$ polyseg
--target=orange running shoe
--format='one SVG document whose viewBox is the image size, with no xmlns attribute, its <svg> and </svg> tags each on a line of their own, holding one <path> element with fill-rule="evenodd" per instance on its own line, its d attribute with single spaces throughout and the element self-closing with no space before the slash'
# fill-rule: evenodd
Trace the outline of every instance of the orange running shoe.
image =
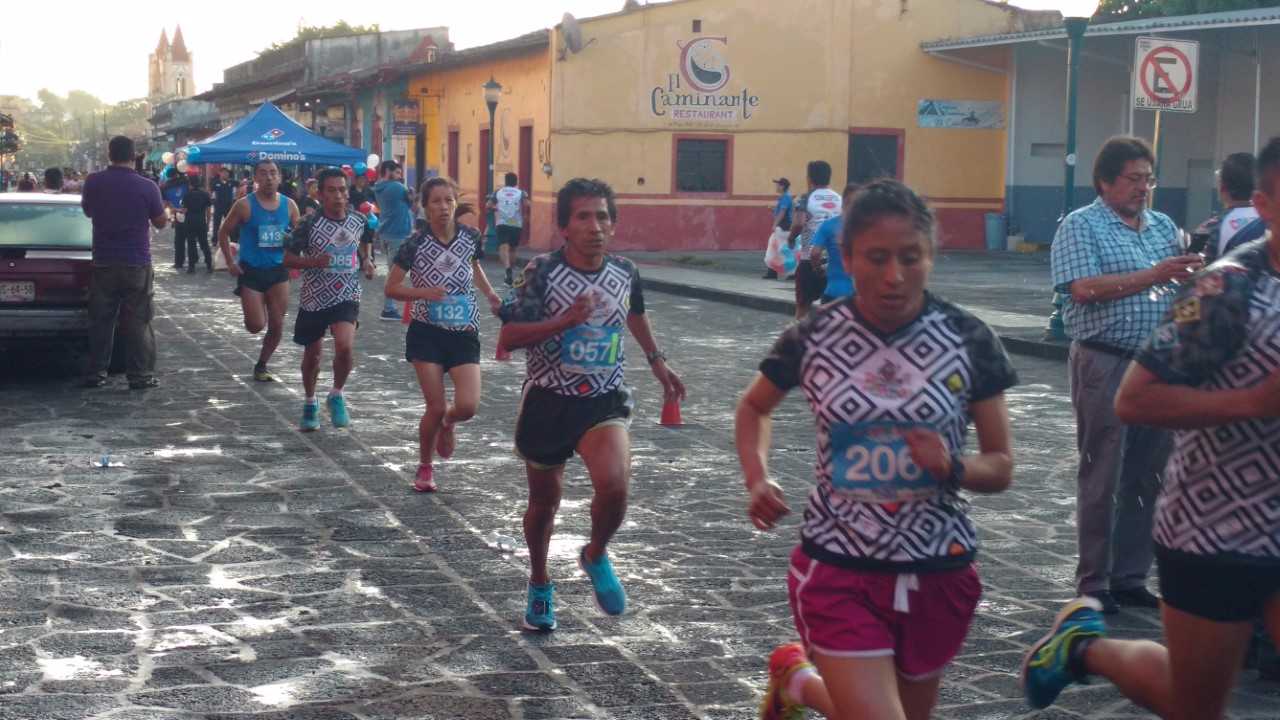
<svg viewBox="0 0 1280 720">
<path fill-rule="evenodd" d="M 760 707 L 760 720 L 803 720 L 805 713 L 805 706 L 788 697 L 786 689 L 795 672 L 805 669 L 814 669 L 800 643 L 789 643 L 778 647 L 771 653 L 769 664 L 769 685 Z"/>
</svg>

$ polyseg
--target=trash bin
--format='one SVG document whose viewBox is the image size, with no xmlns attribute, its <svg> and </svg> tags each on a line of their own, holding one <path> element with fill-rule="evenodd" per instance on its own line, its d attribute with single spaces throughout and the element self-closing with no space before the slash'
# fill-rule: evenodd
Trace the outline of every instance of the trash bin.
<svg viewBox="0 0 1280 720">
<path fill-rule="evenodd" d="M 985 246 L 988 251 L 1003 251 L 1007 250 L 1005 216 L 1000 213 L 985 213 L 984 217 L 985 223 Z"/>
</svg>

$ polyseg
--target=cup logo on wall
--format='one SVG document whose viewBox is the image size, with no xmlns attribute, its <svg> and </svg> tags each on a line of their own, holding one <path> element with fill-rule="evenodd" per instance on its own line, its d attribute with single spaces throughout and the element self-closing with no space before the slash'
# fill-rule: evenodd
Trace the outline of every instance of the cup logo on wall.
<svg viewBox="0 0 1280 720">
<path fill-rule="evenodd" d="M 697 39 L 682 46 L 680 62 L 680 71 L 689 85 L 700 92 L 710 93 L 718 91 L 727 84 L 730 76 L 730 69 L 720 51 L 720 46 L 727 45 L 727 37 L 709 38 Z"/>
</svg>

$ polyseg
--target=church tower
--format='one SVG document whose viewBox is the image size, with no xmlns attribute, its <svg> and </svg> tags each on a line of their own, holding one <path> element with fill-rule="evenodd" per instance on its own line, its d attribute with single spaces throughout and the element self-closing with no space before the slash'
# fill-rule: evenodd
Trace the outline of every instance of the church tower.
<svg viewBox="0 0 1280 720">
<path fill-rule="evenodd" d="M 149 57 L 149 75 L 148 98 L 182 98 L 194 96 L 193 58 L 186 46 L 180 26 L 178 25 L 171 44 L 166 31 L 162 30 L 162 34 L 156 49 Z"/>
</svg>

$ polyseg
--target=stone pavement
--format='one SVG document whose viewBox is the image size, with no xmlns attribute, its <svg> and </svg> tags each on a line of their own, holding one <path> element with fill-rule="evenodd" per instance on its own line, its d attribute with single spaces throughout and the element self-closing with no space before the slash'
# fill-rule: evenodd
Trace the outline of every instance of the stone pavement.
<svg viewBox="0 0 1280 720">
<path fill-rule="evenodd" d="M 641 364 L 630 365 L 639 405 L 634 424 L 634 484 L 629 518 L 610 551 L 632 599 L 626 616 L 599 615 L 572 560 L 588 529 L 589 490 L 580 463 L 572 462 L 551 564 L 559 589 L 561 629 L 547 636 L 519 632 L 527 562 L 519 538 L 525 479 L 509 448 L 522 366 L 491 361 L 495 322 L 483 323 L 485 391 L 479 416 L 460 430 L 458 454 L 440 469 L 441 494 L 426 497 L 409 491 L 421 397 L 403 355 L 403 325 L 376 321 L 381 280 L 369 284 L 358 337 L 356 372 L 348 388 L 353 428 L 299 434 L 299 350 L 286 340 L 273 365 L 284 383 L 257 385 L 249 377 L 258 342 L 243 331 L 227 275 L 180 275 L 158 270 L 159 389 L 130 393 L 120 377 L 102 391 L 75 388 L 75 358 L 30 352 L 0 360 L 0 661 L 0 720 L 234 720 L 365 720 L 549 718 L 753 718 L 769 649 L 794 637 L 785 590 L 786 557 L 796 541 L 796 515 L 771 534 L 749 524 L 732 442 L 732 404 L 787 318 L 734 312 L 722 305 L 651 293 L 648 299 L 660 339 L 691 390 L 681 429 L 658 427 L 660 390 Z M 1018 466 L 1014 490 L 972 500 L 981 535 L 984 599 L 964 650 L 946 676 L 937 718 L 1149 718 L 1106 684 L 1074 689 L 1051 711 L 1030 714 L 1021 700 L 1016 673 L 1022 654 L 1069 596 L 1074 554 L 1072 428 L 1061 363 L 1017 357 L 1024 384 L 1010 393 Z M 797 392 L 777 412 L 773 469 L 797 510 L 812 482 L 813 423 Z M 1280 717 L 1280 691 L 1247 675 L 1233 702 L 1234 719 Z M 1118 637 L 1157 637 L 1154 614 L 1125 612 L 1111 626 Z M 93 467 L 106 454 L 112 467 Z"/>
<path fill-rule="evenodd" d="M 1011 352 L 1052 359 L 1066 360 L 1067 343 L 1044 342 L 1043 335 L 1053 305 L 1048 253 L 1021 254 L 957 251 L 939 253 L 929 285 L 934 292 L 969 309 L 995 329 Z M 735 304 L 746 308 L 794 314 L 794 291 L 792 282 L 763 279 L 762 252 L 628 252 L 629 256 L 644 265 L 642 273 L 649 286 L 677 294 Z"/>
</svg>

